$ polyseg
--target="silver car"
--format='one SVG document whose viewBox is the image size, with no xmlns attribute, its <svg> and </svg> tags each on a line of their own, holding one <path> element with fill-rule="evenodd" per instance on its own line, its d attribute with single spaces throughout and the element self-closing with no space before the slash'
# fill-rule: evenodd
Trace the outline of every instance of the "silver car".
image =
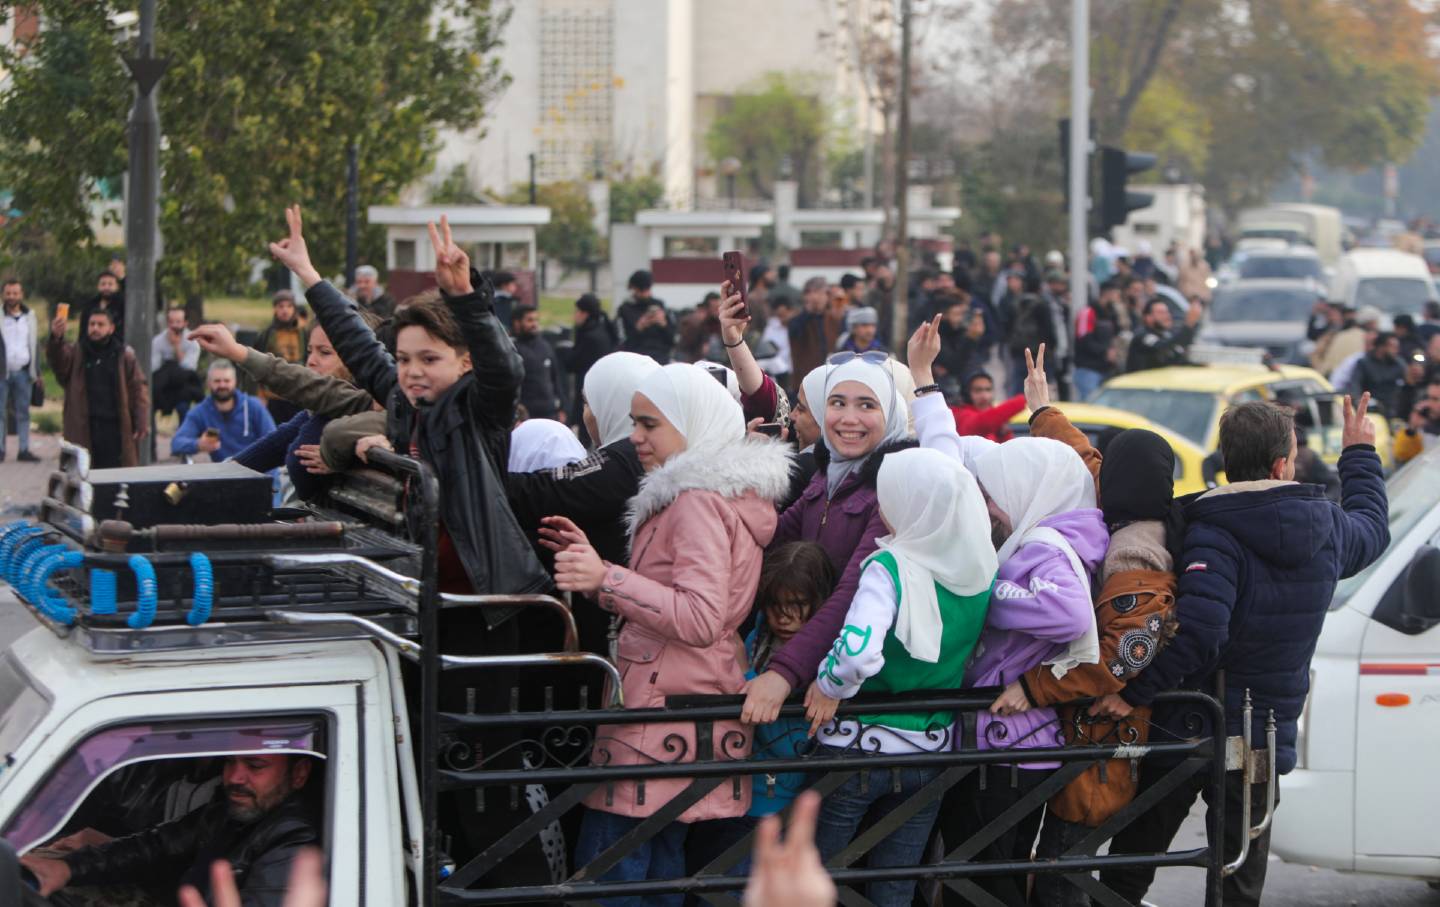
<svg viewBox="0 0 1440 907">
<path fill-rule="evenodd" d="M 1314 280 L 1282 279 L 1238 280 L 1216 290 L 1198 340 L 1203 343 L 1262 349 L 1278 364 L 1306 364 L 1312 344 L 1307 339 L 1307 324 L 1316 303 L 1324 298 L 1324 288 Z"/>
</svg>

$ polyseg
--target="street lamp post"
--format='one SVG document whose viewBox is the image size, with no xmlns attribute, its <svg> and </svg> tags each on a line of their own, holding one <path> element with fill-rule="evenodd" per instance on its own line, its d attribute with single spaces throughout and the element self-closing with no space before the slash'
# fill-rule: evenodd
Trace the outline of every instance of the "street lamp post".
<svg viewBox="0 0 1440 907">
<path fill-rule="evenodd" d="M 165 60 L 155 56 L 155 33 L 156 0 L 141 0 L 139 16 L 139 35 L 134 57 L 125 61 L 135 84 L 135 96 L 128 123 L 129 153 L 125 225 L 125 238 L 127 254 L 125 335 L 147 379 L 150 373 L 152 335 L 155 327 L 153 312 L 157 294 L 155 276 L 158 239 L 159 120 L 155 89 L 167 65 Z M 139 444 L 139 463 L 145 466 L 152 462 L 153 430 L 150 443 Z M 142 414 L 153 423 L 154 414 Z"/>
</svg>

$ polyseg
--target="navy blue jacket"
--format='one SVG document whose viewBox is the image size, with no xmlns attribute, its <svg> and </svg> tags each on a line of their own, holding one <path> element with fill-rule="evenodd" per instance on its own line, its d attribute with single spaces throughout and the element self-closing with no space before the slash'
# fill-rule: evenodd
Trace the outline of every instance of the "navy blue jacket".
<svg viewBox="0 0 1440 907">
<path fill-rule="evenodd" d="M 236 454 L 232 459 L 240 464 L 262 472 L 268 472 L 283 464 L 286 468 L 296 492 L 301 500 L 309 501 L 318 496 L 328 485 L 327 477 L 311 474 L 298 457 L 297 450 L 301 445 L 319 445 L 325 427 L 331 419 L 316 416 L 308 410 L 302 410 L 285 423 Z"/>
<path fill-rule="evenodd" d="M 1274 708 L 1277 722 L 1277 767 L 1282 774 L 1294 768 L 1297 721 L 1308 692 L 1310 662 L 1338 579 L 1354 575 L 1374 561 L 1389 544 L 1388 507 L 1381 463 L 1372 446 L 1355 445 L 1344 451 L 1337 465 L 1343 489 L 1340 505 L 1327 500 L 1322 486 L 1268 481 L 1239 483 L 1210 491 L 1186 507 L 1187 530 L 1180 560 L 1177 603 L 1178 635 L 1120 695 L 1132 705 L 1148 705 L 1159 691 L 1180 688 L 1214 692 L 1216 671 L 1224 671 L 1227 734 L 1241 734 L 1244 691 L 1249 688 L 1254 705 L 1253 730 L 1255 746 L 1264 746 L 1265 713 Z M 1156 721 L 1181 737 L 1188 736 L 1182 716 L 1157 708 Z"/>
</svg>

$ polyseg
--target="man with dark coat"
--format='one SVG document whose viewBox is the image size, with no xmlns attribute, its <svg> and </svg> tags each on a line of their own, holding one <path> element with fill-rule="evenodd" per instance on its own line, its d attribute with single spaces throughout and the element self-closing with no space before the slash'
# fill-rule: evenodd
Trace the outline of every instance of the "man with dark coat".
<svg viewBox="0 0 1440 907">
<path fill-rule="evenodd" d="M 519 399 L 530 417 L 566 421 L 564 383 L 564 377 L 559 358 L 550 343 L 541 334 L 537 308 L 522 305 L 512 309 L 512 339 L 523 363 L 524 371 Z"/>
<path fill-rule="evenodd" d="M 53 856 L 26 855 L 20 862 L 38 878 L 43 897 L 62 891 L 54 903 L 111 903 L 90 898 L 86 887 L 123 885 L 146 889 L 161 886 L 172 891 L 183 885 L 192 885 L 208 900 L 210 896 L 211 864 L 219 859 L 230 862 L 243 903 L 249 907 L 280 907 L 285 900 L 291 863 L 302 848 L 319 843 L 318 819 L 302 792 L 314 766 L 311 757 L 280 754 L 247 753 L 227 757 L 221 778 L 223 797 L 182 817 L 135 834 Z M 70 888 L 79 889 L 71 899 Z"/>
<path fill-rule="evenodd" d="M 1296 766 L 1297 725 L 1309 689 L 1309 667 L 1338 579 L 1353 576 L 1375 561 L 1389 545 L 1388 507 L 1382 466 L 1374 447 L 1375 429 L 1366 414 L 1369 399 L 1362 397 L 1357 410 L 1344 400 L 1343 452 L 1339 461 L 1341 504 L 1328 500 L 1322 487 L 1294 482 L 1297 442 L 1292 411 L 1266 401 L 1233 405 L 1221 419 L 1219 444 L 1230 484 L 1205 493 L 1185 506 L 1186 538 L 1176 563 L 1178 635 L 1163 651 L 1137 656 L 1149 666 L 1120 692 L 1097 700 L 1090 713 L 1124 719 L 1135 706 L 1150 705 L 1160 691 L 1179 688 L 1214 693 L 1217 675 L 1224 672 L 1225 735 L 1241 735 L 1246 691 L 1254 702 L 1252 740 L 1265 741 L 1265 723 L 1272 709 L 1277 726 L 1275 762 L 1281 776 Z M 1116 836 L 1110 854 L 1166 851 L 1205 783 L 1203 772 L 1178 787 Z M 1254 839 L 1246 863 L 1223 883 L 1225 905 L 1260 905 L 1269 851 L 1269 831 Z M 1226 780 L 1224 854 L 1236 855 L 1248 830 L 1240 827 L 1242 797 L 1249 796 L 1257 819 L 1265 809 L 1266 784 L 1256 784 L 1247 792 L 1241 774 L 1232 771 Z M 1140 903 L 1155 873 L 1152 868 L 1102 872 L 1102 881 L 1131 903 Z M 1194 728 L 1185 729 L 1187 709 L 1160 704 L 1152 719 L 1174 739 L 1198 736 Z M 1172 766 L 1147 759 L 1140 767 L 1139 796 L 1165 776 Z"/>
<path fill-rule="evenodd" d="M 383 319 L 387 319 L 393 316 L 396 303 L 378 282 L 379 274 L 375 267 L 368 265 L 361 265 L 356 268 L 351 294 L 362 311 L 368 311 Z"/>
<path fill-rule="evenodd" d="M 557 350 L 567 370 L 573 378 L 573 390 L 570 396 L 570 424 L 582 425 L 583 395 L 582 391 L 585 375 L 598 360 L 616 350 L 619 340 L 618 331 L 613 321 L 604 310 L 597 295 L 586 293 L 576 300 L 574 318 L 574 341 L 571 347 Z"/>
<path fill-rule="evenodd" d="M 89 322 L 89 314 L 97 309 L 103 309 L 111 312 L 112 320 L 116 326 L 116 332 L 123 344 L 124 338 L 125 310 L 123 267 L 119 262 L 113 262 L 112 269 L 100 273 L 97 279 L 97 294 L 81 304 L 79 314 L 81 331 L 84 332 Z"/>
<path fill-rule="evenodd" d="M 1116 282 L 1108 281 L 1100 287 L 1099 295 L 1081 312 L 1077 321 L 1074 360 L 1074 382 L 1077 399 L 1084 400 L 1115 372 L 1117 356 L 1115 342 L 1121 331 L 1120 313 L 1121 293 Z"/>
<path fill-rule="evenodd" d="M 1377 335 L 1373 348 L 1359 360 L 1353 371 L 1347 392 L 1357 399 L 1364 393 L 1369 393 L 1372 399 L 1381 406 L 1384 414 L 1389 417 L 1396 417 L 1399 392 L 1406 382 L 1406 366 L 1400 357 L 1400 339 L 1393 334 L 1383 332 Z"/>
<path fill-rule="evenodd" d="M 64 340 L 65 319 L 58 317 L 51 322 L 51 333 L 46 346 L 47 358 L 64 392 L 63 415 L 63 438 L 90 451 L 92 468 L 109 468 L 138 465 L 138 444 L 148 434 L 150 407 L 148 382 L 137 361 L 134 351 L 119 339 L 112 308 L 96 308 L 87 317 L 78 343 Z"/>
<path fill-rule="evenodd" d="M 1152 298 L 1146 303 L 1142 313 L 1142 327 L 1135 332 L 1128 351 L 1125 372 L 1133 372 L 1188 363 L 1188 348 L 1194 339 L 1196 327 L 1203 309 L 1193 302 L 1186 314 L 1185 324 L 1177 329 L 1168 304 L 1162 298 Z"/>
<path fill-rule="evenodd" d="M 622 303 L 617 312 L 623 335 L 621 349 L 649 356 L 662 365 L 671 362 L 676 338 L 676 327 L 674 319 L 663 302 L 652 295 L 653 279 L 649 271 L 641 270 L 631 275 L 628 282 L 631 298 Z"/>
</svg>

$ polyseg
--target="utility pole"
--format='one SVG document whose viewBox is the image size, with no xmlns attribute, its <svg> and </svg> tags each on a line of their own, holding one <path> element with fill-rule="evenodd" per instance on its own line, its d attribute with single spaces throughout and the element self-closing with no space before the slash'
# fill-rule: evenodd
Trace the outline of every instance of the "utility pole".
<svg viewBox="0 0 1440 907">
<path fill-rule="evenodd" d="M 135 84 L 135 94 L 127 125 L 129 157 L 125 223 L 125 238 L 127 254 L 125 335 L 136 356 L 139 367 L 149 382 L 152 336 L 155 330 L 154 312 L 157 295 L 155 275 L 158 239 L 159 120 L 155 89 L 166 67 L 166 61 L 155 56 L 156 0 L 140 0 L 139 35 L 134 57 L 125 61 Z M 152 460 L 153 429 L 145 442 L 139 445 L 139 463 L 147 466 Z M 153 412 L 139 416 L 149 420 L 153 428 Z"/>
<path fill-rule="evenodd" d="M 1088 68 L 1089 36 L 1089 0 L 1072 0 L 1072 57 L 1069 150 L 1069 232 L 1070 302 L 1072 315 L 1088 303 L 1088 247 L 1086 231 L 1090 201 L 1088 197 L 1090 145 L 1090 94 Z M 1075 318 L 1070 317 L 1066 325 L 1071 353 L 1068 364 L 1057 370 L 1063 400 L 1072 384 L 1073 352 L 1075 345 Z"/>
<path fill-rule="evenodd" d="M 899 102 L 898 148 L 895 183 L 898 206 L 898 225 L 896 243 L 896 266 L 894 278 L 891 335 L 891 346 L 902 350 L 907 338 L 909 265 L 910 253 L 908 241 L 909 211 L 908 191 L 909 187 L 908 165 L 911 148 L 911 122 L 910 115 L 911 67 L 912 0 L 902 0 L 901 17 L 900 93 Z"/>
<path fill-rule="evenodd" d="M 358 148 L 356 143 L 352 141 L 347 148 L 346 219 L 345 276 L 347 289 L 353 288 L 358 259 Z"/>
</svg>

